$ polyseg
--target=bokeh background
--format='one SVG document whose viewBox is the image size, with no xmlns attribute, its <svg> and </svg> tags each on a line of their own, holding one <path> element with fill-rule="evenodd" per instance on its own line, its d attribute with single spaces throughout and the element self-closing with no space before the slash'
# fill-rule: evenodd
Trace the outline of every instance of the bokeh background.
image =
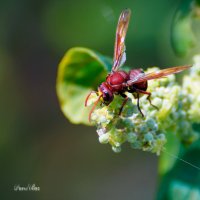
<svg viewBox="0 0 200 200">
<path fill-rule="evenodd" d="M 113 53 L 116 26 L 121 10 L 128 7 L 132 9 L 132 16 L 126 41 L 127 51 L 127 65 L 146 68 L 152 66 L 166 67 L 187 63 L 182 59 L 175 57 L 170 44 L 170 27 L 175 11 L 180 4 L 180 0 L 153 0 L 149 1 L 139 0 L 61 0 L 0 0 L 0 86 L 1 90 L 0 105 L 0 199 L 36 199 L 40 200 L 53 199 L 82 200 L 141 199 L 154 199 L 157 186 L 157 157 L 149 153 L 133 150 L 126 145 L 120 154 L 113 153 L 109 145 L 100 145 L 94 128 L 80 125 L 72 125 L 64 117 L 60 110 L 55 90 L 56 77 L 58 64 L 65 52 L 70 48 L 76 46 L 81 46 L 90 48 L 112 57 Z M 14 185 L 26 186 L 32 183 L 41 188 L 39 192 L 14 192 Z"/>
</svg>

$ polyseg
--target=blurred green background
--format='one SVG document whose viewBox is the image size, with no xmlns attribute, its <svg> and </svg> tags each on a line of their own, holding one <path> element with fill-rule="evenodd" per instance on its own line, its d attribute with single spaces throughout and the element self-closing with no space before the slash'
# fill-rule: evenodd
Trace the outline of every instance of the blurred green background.
<svg viewBox="0 0 200 200">
<path fill-rule="evenodd" d="M 108 200 L 113 199 L 117 200 L 124 199 L 154 199 L 156 191 L 157 171 L 157 157 L 151 154 L 137 151 L 124 147 L 122 153 L 118 154 L 113 153 L 109 145 L 100 145 L 94 128 L 80 125 L 73 125 L 68 122 L 60 111 L 55 89 L 57 66 L 65 51 L 74 46 L 82 46 L 90 48 L 112 57 L 113 53 L 116 26 L 121 10 L 128 7 L 132 10 L 132 16 L 126 41 L 127 51 L 127 65 L 146 68 L 152 66 L 166 67 L 181 64 L 186 64 L 185 60 L 175 57 L 170 44 L 170 28 L 172 19 L 180 1 L 168 0 L 154 0 L 150 1 L 138 0 L 127 0 L 123 1 L 115 0 L 67 0 L 63 1 L 49 0 L 7 0 L 0 0 L 0 86 L 1 90 L 0 107 L 1 112 L 0 119 L 0 157 L 1 161 L 0 170 L 0 199 L 61 199 Z M 14 191 L 14 185 L 24 186 L 34 184 L 40 188 L 39 192 L 28 191 L 24 192 Z"/>
</svg>

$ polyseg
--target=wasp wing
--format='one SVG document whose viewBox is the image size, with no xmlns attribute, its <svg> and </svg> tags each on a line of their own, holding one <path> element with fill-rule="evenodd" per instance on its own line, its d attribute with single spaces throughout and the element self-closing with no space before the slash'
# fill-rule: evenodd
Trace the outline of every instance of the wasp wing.
<svg viewBox="0 0 200 200">
<path fill-rule="evenodd" d="M 112 71 L 117 71 L 124 63 L 126 59 L 125 46 L 125 39 L 127 31 L 130 18 L 131 14 L 131 10 L 130 9 L 127 9 L 123 10 L 119 18 L 118 24 L 117 26 L 115 42 L 114 55 Z"/>
<path fill-rule="evenodd" d="M 129 86 L 134 84 L 143 82 L 149 80 L 163 78 L 169 75 L 173 74 L 178 73 L 191 67 L 192 66 L 177 66 L 179 67 L 174 67 L 161 70 L 153 72 L 146 74 L 142 74 L 134 79 L 128 81 L 127 84 Z"/>
</svg>

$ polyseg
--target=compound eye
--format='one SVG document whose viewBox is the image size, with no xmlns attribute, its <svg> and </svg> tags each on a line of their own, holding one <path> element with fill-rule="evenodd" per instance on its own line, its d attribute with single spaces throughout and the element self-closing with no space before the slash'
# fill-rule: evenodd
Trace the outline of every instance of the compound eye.
<svg viewBox="0 0 200 200">
<path fill-rule="evenodd" d="M 109 93 L 108 92 L 104 92 L 103 94 L 103 98 L 105 102 L 108 102 L 110 99 Z"/>
</svg>

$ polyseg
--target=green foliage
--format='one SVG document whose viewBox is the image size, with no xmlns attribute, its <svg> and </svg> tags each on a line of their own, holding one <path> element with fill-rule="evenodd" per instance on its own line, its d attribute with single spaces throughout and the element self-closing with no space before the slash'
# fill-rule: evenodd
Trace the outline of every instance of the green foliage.
<svg viewBox="0 0 200 200">
<path fill-rule="evenodd" d="M 195 167 L 200 165 L 200 161 L 199 157 L 200 153 L 200 140 L 198 140 L 189 147 L 187 148 L 181 145 L 179 145 L 178 152 L 177 150 L 175 155 L 177 155 L 178 155 L 179 159 L 176 158 L 177 157 L 172 154 L 167 152 L 161 156 L 163 157 L 163 155 L 164 155 L 169 158 L 173 157 L 174 159 L 175 157 L 173 164 L 168 172 L 164 173 L 162 177 L 157 196 L 157 200 L 199 200 L 200 198 L 200 168 Z M 180 161 L 180 159 L 184 159 L 183 160 L 188 162 L 189 164 Z M 174 150 L 168 149 L 168 151 L 172 152 Z M 196 166 L 191 166 L 189 165 L 192 164 Z M 171 143 L 172 139 L 171 141 L 168 141 L 168 143 Z M 161 164 L 163 164 L 162 161 L 162 157 L 161 160 Z"/>
<path fill-rule="evenodd" d="M 86 96 L 92 89 L 96 89 L 99 84 L 103 81 L 107 73 L 111 68 L 111 60 L 91 50 L 84 48 L 76 47 L 78 48 L 73 48 L 68 51 L 64 56 L 59 65 L 58 71 L 56 88 L 61 108 L 65 116 L 73 123 L 81 123 L 89 125 L 88 118 L 88 109 L 84 108 L 84 103 Z"/>
<path fill-rule="evenodd" d="M 198 41 L 198 40 L 195 36 L 193 25 L 194 20 L 199 18 L 199 1 L 193 0 L 186 0 L 182 1 L 180 6 L 177 10 L 173 20 L 171 31 L 171 36 L 172 46 L 176 54 L 180 56 L 184 56 L 189 53 L 190 50 L 197 45 Z"/>
</svg>

